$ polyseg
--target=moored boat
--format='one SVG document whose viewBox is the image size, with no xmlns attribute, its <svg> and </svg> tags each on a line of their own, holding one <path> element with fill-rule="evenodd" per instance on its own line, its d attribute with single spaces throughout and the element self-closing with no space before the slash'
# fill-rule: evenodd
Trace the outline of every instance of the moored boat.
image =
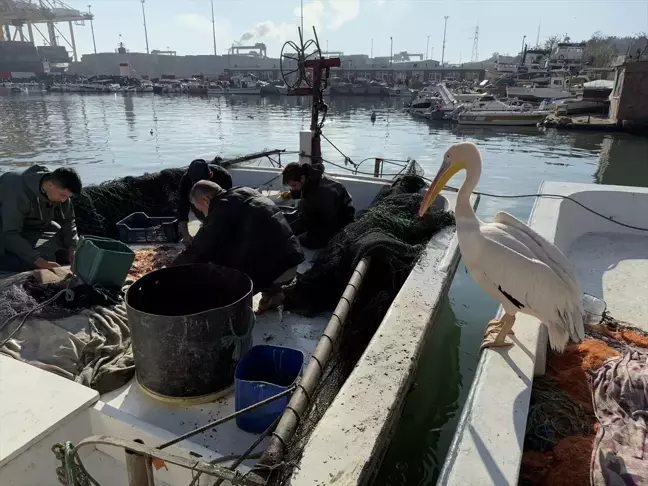
<svg viewBox="0 0 648 486">
<path fill-rule="evenodd" d="M 544 394 L 554 401 L 543 425 L 534 428 L 538 418 L 529 416 L 532 404 L 538 410 L 539 394 L 532 403 L 533 387 L 546 373 L 554 376 L 562 370 L 571 374 L 563 383 L 581 383 L 576 374 L 581 373 L 584 380 L 580 395 L 587 404 L 597 407 L 617 390 L 611 385 L 605 392 L 589 390 L 587 373 L 580 366 L 556 370 L 547 368 L 547 330 L 536 318 L 518 314 L 512 348 L 486 349 L 482 352 L 472 386 L 437 484 L 444 486 L 474 484 L 518 484 L 521 478 L 521 469 L 526 433 L 537 439 L 540 435 L 555 445 L 564 435 L 556 429 L 556 414 L 565 395 Z M 585 321 L 596 323 L 595 327 L 585 326 L 590 339 L 583 342 L 584 349 L 570 356 L 579 364 L 587 354 L 585 344 L 609 332 L 597 322 L 603 317 L 638 328 L 640 333 L 648 332 L 645 274 L 648 268 L 647 236 L 648 216 L 642 208 L 648 203 L 648 188 L 555 182 L 544 182 L 541 187 L 529 220 L 529 227 L 559 248 L 573 266 L 585 293 L 604 302 L 605 306 Z M 634 422 L 641 413 L 623 407 L 625 418 L 609 420 L 612 415 L 596 415 L 600 422 L 597 441 L 593 432 L 581 429 L 578 433 L 580 441 L 566 442 L 559 461 L 554 460 L 551 451 L 535 454 L 536 459 L 551 456 L 550 464 L 562 463 L 565 471 L 585 467 L 581 474 L 584 484 L 595 478 L 594 484 L 606 484 L 604 477 L 630 477 L 637 472 L 635 459 L 644 446 L 643 440 L 610 453 L 609 445 L 601 444 L 600 437 L 608 437 L 610 423 Z M 646 374 L 646 350 L 620 343 L 620 350 L 600 360 L 599 366 L 614 356 L 619 370 L 607 369 L 607 376 L 625 384 L 624 390 L 637 390 L 633 380 Z M 628 356 L 643 356 L 644 370 L 631 376 L 627 373 Z M 568 402 L 570 410 L 561 412 L 561 423 L 565 425 L 582 406 Z M 590 448 L 575 451 L 575 443 Z M 607 474 L 603 463 L 607 461 L 611 476 Z M 594 380 L 604 384 L 600 374 Z M 619 463 L 627 464 L 620 470 L 616 469 Z M 579 203 L 598 213 L 588 212 Z M 610 330 L 608 336 L 613 338 L 615 333 Z M 621 431 L 618 437 L 626 437 Z"/>
</svg>

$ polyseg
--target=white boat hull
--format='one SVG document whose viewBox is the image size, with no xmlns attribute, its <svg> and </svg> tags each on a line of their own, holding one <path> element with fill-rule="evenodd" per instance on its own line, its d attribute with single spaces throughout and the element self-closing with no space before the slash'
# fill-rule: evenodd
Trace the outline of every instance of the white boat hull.
<svg viewBox="0 0 648 486">
<path fill-rule="evenodd" d="M 510 87 L 506 89 L 508 98 L 517 98 L 523 100 L 539 101 L 547 99 L 557 99 L 572 98 L 578 95 L 578 91 L 566 91 L 549 88 L 542 88 L 538 87 L 534 88 L 518 87 Z"/>
<path fill-rule="evenodd" d="M 549 112 L 525 113 L 489 113 L 463 112 L 456 118 L 459 125 L 482 125 L 505 126 L 535 126 L 547 116 Z"/>
</svg>

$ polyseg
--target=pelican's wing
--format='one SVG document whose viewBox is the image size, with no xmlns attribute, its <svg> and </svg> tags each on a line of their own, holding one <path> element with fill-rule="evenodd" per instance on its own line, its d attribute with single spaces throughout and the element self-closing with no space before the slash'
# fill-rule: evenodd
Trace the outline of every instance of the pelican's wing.
<svg viewBox="0 0 648 486">
<path fill-rule="evenodd" d="M 532 251 L 537 258 L 550 266 L 553 270 L 557 272 L 560 276 L 571 289 L 575 297 L 581 300 L 582 294 L 580 283 L 571 264 L 559 248 L 554 245 L 523 222 L 508 213 L 502 212 L 496 214 L 493 223 L 500 224 L 515 229 L 519 239 Z"/>
<path fill-rule="evenodd" d="M 534 257 L 529 251 L 528 247 L 521 242 L 521 232 L 509 227 L 507 232 L 498 224 L 482 225 L 481 232 L 483 237 L 481 254 L 478 265 L 483 273 L 499 292 L 523 312 L 540 317 L 549 329 L 553 345 L 559 335 L 571 336 L 574 341 L 581 341 L 584 336 L 580 296 L 574 298 L 572 289 L 550 265 Z M 554 325 L 558 333 L 551 336 Z"/>
</svg>

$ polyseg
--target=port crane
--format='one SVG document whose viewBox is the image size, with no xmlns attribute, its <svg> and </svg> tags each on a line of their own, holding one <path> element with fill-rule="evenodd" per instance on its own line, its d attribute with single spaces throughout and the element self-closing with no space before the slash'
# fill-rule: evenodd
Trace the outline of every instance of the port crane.
<svg viewBox="0 0 648 486">
<path fill-rule="evenodd" d="M 80 23 L 93 20 L 93 15 L 88 12 L 81 12 L 70 7 L 60 0 L 0 0 L 0 41 L 16 41 L 29 42 L 35 45 L 33 29 L 37 30 L 41 35 L 46 43 L 51 46 L 58 46 L 57 33 L 66 41 L 72 50 L 74 61 L 78 62 L 78 58 L 74 34 L 73 22 Z M 63 35 L 55 24 L 67 22 L 69 26 L 69 40 Z M 40 30 L 36 24 L 47 24 L 47 37 Z M 25 25 L 27 29 L 27 38 L 23 29 Z"/>
</svg>

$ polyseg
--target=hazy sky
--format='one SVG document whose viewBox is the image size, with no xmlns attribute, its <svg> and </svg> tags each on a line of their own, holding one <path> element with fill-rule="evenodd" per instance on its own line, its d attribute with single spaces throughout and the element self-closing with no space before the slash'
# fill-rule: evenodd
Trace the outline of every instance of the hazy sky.
<svg viewBox="0 0 648 486">
<path fill-rule="evenodd" d="M 479 23 L 479 57 L 483 59 L 495 52 L 514 54 L 519 51 L 524 34 L 531 45 L 535 44 L 539 24 L 541 41 L 551 35 L 568 33 L 574 41 L 588 38 L 596 30 L 608 35 L 624 36 L 648 31 L 648 0 L 501 0 L 445 1 L 423 0 L 304 0 L 304 24 L 311 38 L 311 25 L 316 25 L 323 49 L 342 51 L 346 54 L 369 53 L 373 37 L 374 55 L 389 56 L 391 35 L 395 52 L 425 53 L 428 35 L 431 55 L 440 60 L 443 37 L 444 16 L 449 15 L 446 46 L 446 62 L 469 61 L 472 53 L 474 30 Z M 299 0 L 214 0 L 217 46 L 218 54 L 224 54 L 233 41 L 246 40 L 246 43 L 265 42 L 268 48 L 268 55 L 277 57 L 285 40 L 296 40 L 300 9 Z M 171 48 L 181 54 L 211 54 L 213 49 L 210 0 L 145 0 L 150 50 Z M 140 0 L 67 0 L 67 5 L 85 11 L 90 3 L 95 17 L 94 25 L 98 52 L 115 51 L 121 32 L 127 48 L 134 52 L 145 52 L 145 41 Z M 76 40 L 80 54 L 93 52 L 90 25 L 75 28 Z M 67 28 L 62 24 L 58 27 L 67 37 Z"/>
</svg>

